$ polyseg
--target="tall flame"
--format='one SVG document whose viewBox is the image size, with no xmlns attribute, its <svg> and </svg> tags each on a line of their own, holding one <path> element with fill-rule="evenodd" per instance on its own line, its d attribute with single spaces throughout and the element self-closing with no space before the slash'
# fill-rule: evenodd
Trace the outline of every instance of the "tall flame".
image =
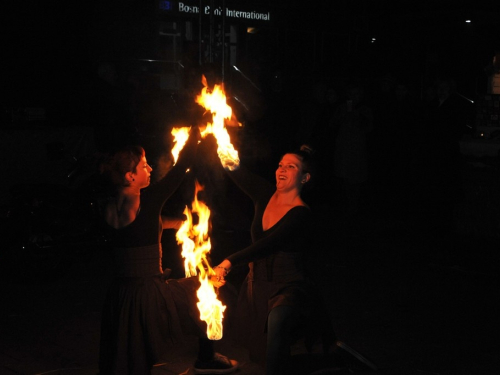
<svg viewBox="0 0 500 375">
<path fill-rule="evenodd" d="M 231 171 L 238 168 L 240 162 L 238 152 L 234 149 L 225 125 L 225 120 L 233 121 L 232 109 L 227 103 L 223 85 L 219 85 L 215 84 L 213 90 L 209 91 L 205 77 L 203 76 L 202 82 L 204 86 L 202 89 L 201 94 L 197 96 L 195 101 L 207 110 L 212 113 L 213 123 L 208 122 L 205 129 L 201 133 L 202 138 L 205 138 L 208 134 L 212 134 L 216 138 L 218 147 L 217 152 L 223 166 Z M 189 137 L 189 127 L 172 128 L 171 134 L 174 136 L 174 145 L 171 152 L 174 158 L 174 164 L 177 162 L 179 154 Z"/>
<path fill-rule="evenodd" d="M 210 277 L 215 274 L 207 259 L 207 255 L 211 249 L 210 239 L 208 235 L 209 229 L 210 210 L 204 203 L 198 200 L 197 196 L 199 191 L 204 189 L 196 180 L 195 185 L 195 194 L 191 211 L 186 206 L 184 213 L 187 218 L 177 232 L 176 235 L 177 242 L 182 245 L 182 255 L 185 260 L 184 264 L 186 277 L 199 275 L 199 280 L 201 285 L 197 292 L 199 302 L 197 304 L 200 314 L 200 319 L 207 323 L 207 335 L 210 340 L 218 340 L 222 338 L 222 327 L 223 313 L 226 307 L 217 298 L 217 294 L 213 285 L 210 281 Z M 196 213 L 198 217 L 198 223 L 194 224 L 192 213 Z"/>
<path fill-rule="evenodd" d="M 208 134 L 213 134 L 217 141 L 218 146 L 217 153 L 224 167 L 233 170 L 237 168 L 240 162 L 238 154 L 231 143 L 229 135 L 225 126 L 225 119 L 231 120 L 232 114 L 232 109 L 227 103 L 223 86 L 215 84 L 213 90 L 209 93 L 205 77 L 204 76 L 202 81 L 204 85 L 202 89 L 201 94 L 196 97 L 196 102 L 213 114 L 213 123 L 207 123 L 206 129 L 200 133 L 203 138 Z"/>
<path fill-rule="evenodd" d="M 210 239 L 208 235 L 209 227 L 210 210 L 203 202 L 198 200 L 197 193 L 203 190 L 202 186 L 195 180 L 195 195 L 192 204 L 192 211 L 187 207 L 183 210 L 187 218 L 178 230 L 176 234 L 177 243 L 183 243 L 181 256 L 185 259 L 184 264 L 186 277 L 197 276 L 199 271 L 202 276 L 206 273 L 205 268 L 212 270 L 207 260 L 206 255 L 211 249 Z M 198 223 L 194 225 L 193 212 L 198 214 Z"/>
<path fill-rule="evenodd" d="M 215 274 L 207 259 L 207 255 L 211 249 L 210 239 L 208 235 L 209 227 L 210 211 L 206 205 L 197 198 L 197 193 L 203 189 L 196 180 L 195 194 L 191 211 L 186 206 L 184 213 L 187 219 L 177 231 L 176 236 L 178 244 L 182 244 L 182 255 L 184 259 L 185 275 L 189 277 L 199 275 L 200 287 L 197 292 L 198 300 L 197 306 L 200 312 L 200 319 L 207 323 L 207 335 L 209 339 L 218 340 L 222 338 L 222 327 L 223 313 L 226 308 L 217 298 L 217 292 L 210 280 Z M 203 77 L 203 88 L 200 95 L 196 96 L 196 102 L 212 113 L 213 123 L 208 122 L 205 129 L 200 133 L 203 139 L 209 134 L 213 134 L 217 141 L 218 147 L 217 152 L 223 167 L 232 170 L 236 169 L 240 162 L 238 154 L 231 143 L 229 135 L 225 126 L 225 120 L 232 121 L 232 108 L 227 104 L 223 86 L 217 85 L 209 93 L 205 77 Z M 173 128 L 172 133 L 175 142 L 172 152 L 174 159 L 174 165 L 177 161 L 179 155 L 189 136 L 189 128 Z M 192 212 L 198 215 L 198 223 L 194 224 Z"/>
<path fill-rule="evenodd" d="M 179 128 L 173 128 L 171 132 L 171 133 L 174 137 L 174 145 L 171 152 L 174 158 L 174 164 L 177 162 L 179 155 L 180 152 L 183 148 L 189 137 L 189 133 L 190 127 L 183 127 Z"/>
</svg>

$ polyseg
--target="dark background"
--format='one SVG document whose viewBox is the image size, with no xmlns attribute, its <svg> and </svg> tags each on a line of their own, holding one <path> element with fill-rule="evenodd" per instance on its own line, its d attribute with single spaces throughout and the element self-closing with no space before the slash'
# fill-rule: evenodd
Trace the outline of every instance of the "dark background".
<svg viewBox="0 0 500 375">
<path fill-rule="evenodd" d="M 260 61 L 264 69 L 271 69 L 278 65 L 290 72 L 289 78 L 298 83 L 307 74 L 322 73 L 333 77 L 352 75 L 373 79 L 389 71 L 410 76 L 416 86 L 432 79 L 436 74 L 444 72 L 456 78 L 465 95 L 474 95 L 485 91 L 484 67 L 489 64 L 500 43 L 500 15 L 495 1 L 341 1 L 330 2 L 318 1 L 303 2 L 274 0 L 269 2 L 237 2 L 241 6 L 254 3 L 258 7 L 271 10 L 273 17 L 273 27 L 293 38 L 297 46 L 283 55 L 269 52 L 265 45 L 274 41 L 262 37 L 259 41 L 260 48 L 251 59 Z M 3 100 L 5 105 L 35 105 L 40 102 L 61 99 L 61 92 L 81 87 L 94 78 L 103 49 L 123 56 L 149 58 L 155 54 L 148 44 L 148 24 L 144 25 L 155 9 L 157 3 L 153 1 L 66 2 L 60 1 L 48 3 L 31 0 L 4 5 L 2 12 L 7 21 L 3 23 L 3 88 L 8 94 Z M 293 75 L 297 68 L 301 69 L 302 75 Z M 465 19 L 471 19 L 472 23 L 466 24 Z"/>
<path fill-rule="evenodd" d="M 156 1 L 64 1 L 48 2 L 29 0 L 2 4 L 2 147 L 3 175 L 1 201 L 5 245 L 0 255 L 2 294 L 8 302 L 1 312 L 1 362 L 6 373 L 42 373 L 74 368 L 95 374 L 98 355 L 100 311 L 112 264 L 95 229 L 96 216 L 93 191 L 77 189 L 66 177 L 74 151 L 80 158 L 95 150 L 92 131 L 107 121 L 95 110 L 106 92 L 97 74 L 100 61 L 158 57 L 150 37 L 159 31 L 149 21 L 155 18 Z M 369 357 L 387 374 L 496 374 L 498 369 L 498 274 L 499 157 L 469 159 L 455 229 L 444 233 L 436 210 L 418 194 L 427 183 L 425 178 L 397 193 L 394 186 L 372 184 L 367 210 L 353 222 L 343 221 L 342 212 L 324 204 L 318 234 L 310 250 L 318 280 L 323 284 L 338 337 Z M 248 38 L 246 59 L 247 73 L 263 87 L 264 118 L 292 120 L 298 126 L 296 103 L 310 96 L 311 83 L 319 80 L 340 85 L 351 79 L 361 80 L 374 87 L 388 73 L 407 84 L 418 99 L 439 75 L 455 79 L 459 93 L 473 99 L 486 93 L 487 76 L 484 70 L 500 47 L 500 7 L 497 1 L 370 1 L 366 0 L 296 1 L 234 1 L 241 5 L 272 10 L 273 24 Z M 214 243 L 227 252 L 238 250 L 248 242 L 249 219 L 242 208 L 249 202 L 233 200 L 226 216 L 220 214 Z M 141 137 L 153 154 L 160 134 L 152 123 L 167 120 L 172 114 L 164 108 L 135 123 L 155 139 Z M 263 150 L 268 134 L 261 122 L 248 120 L 249 139 L 257 139 L 255 150 Z M 16 109 L 39 107 L 46 109 L 43 121 L 25 121 L 14 116 Z M 136 95 L 144 101 L 155 99 L 143 112 L 165 106 L 170 93 L 157 97 L 146 91 Z M 275 139 L 290 137 L 298 128 L 284 126 Z M 227 185 L 224 197 L 243 199 Z M 279 70 L 282 84 L 277 91 L 272 76 Z M 173 233 L 165 233 L 164 242 L 175 247 Z M 176 253 L 164 256 L 173 264 L 180 260 Z M 182 363 L 179 372 L 191 366 L 191 357 Z M 250 160 L 257 153 L 248 146 L 245 150 Z M 232 271 L 235 283 L 245 274 Z M 10 200 L 11 192 L 20 193 L 20 200 Z M 317 193 L 315 203 L 321 206 L 323 195 Z M 264 170 L 275 168 L 275 158 Z M 401 202 L 411 203 L 404 213 Z"/>
</svg>

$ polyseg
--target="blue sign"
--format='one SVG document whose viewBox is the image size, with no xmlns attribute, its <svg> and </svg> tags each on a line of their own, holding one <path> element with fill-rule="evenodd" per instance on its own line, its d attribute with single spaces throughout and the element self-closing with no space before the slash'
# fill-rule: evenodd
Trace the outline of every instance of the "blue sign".
<svg viewBox="0 0 500 375">
<path fill-rule="evenodd" d="M 173 3 L 171 1 L 161 0 L 159 2 L 159 8 L 160 10 L 171 11 L 173 8 Z"/>
</svg>

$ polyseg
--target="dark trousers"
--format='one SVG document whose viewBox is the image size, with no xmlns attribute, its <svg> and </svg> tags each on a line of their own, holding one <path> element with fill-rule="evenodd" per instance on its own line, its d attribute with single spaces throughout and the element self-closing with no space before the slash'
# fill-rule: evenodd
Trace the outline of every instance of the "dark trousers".
<svg viewBox="0 0 500 375">
<path fill-rule="evenodd" d="M 278 306 L 269 313 L 268 320 L 267 345 L 266 362 L 266 375 L 280 375 L 284 374 L 284 367 L 288 360 L 290 353 L 290 349 L 293 339 L 293 333 L 299 322 L 299 313 L 298 308 L 291 306 Z"/>
</svg>

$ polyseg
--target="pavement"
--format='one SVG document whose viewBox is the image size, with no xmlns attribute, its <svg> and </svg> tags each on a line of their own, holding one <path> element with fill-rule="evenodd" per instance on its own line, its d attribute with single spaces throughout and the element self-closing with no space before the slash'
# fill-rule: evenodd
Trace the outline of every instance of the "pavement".
<svg viewBox="0 0 500 375">
<path fill-rule="evenodd" d="M 380 202 L 367 208 L 356 217 L 337 219 L 326 210 L 317 228 L 317 237 L 311 247 L 312 268 L 325 296 L 338 339 L 375 364 L 379 374 L 398 375 L 491 375 L 500 373 L 499 288 L 500 255 L 497 236 L 469 233 L 463 230 L 438 231 L 429 219 L 431 212 L 411 212 L 400 217 L 393 212 L 387 213 Z M 69 250 L 66 263 L 47 272 L 50 259 L 18 257 L 17 263 L 3 263 L 0 291 L 2 298 L 0 330 L 0 375 L 35 374 L 91 375 L 97 373 L 99 342 L 100 310 L 110 278 L 111 260 L 99 245 L 88 243 Z M 369 373 L 374 372 L 353 362 L 341 362 L 334 351 L 323 357 L 317 344 L 309 354 L 299 340 L 292 348 L 291 375 Z M 194 344 L 180 349 L 175 361 L 155 366 L 153 374 L 191 375 L 197 348 Z M 262 368 L 250 361 L 245 350 L 224 339 L 216 345 L 220 351 L 241 363 L 236 375 L 263 375 Z M 248 233 L 224 228 L 217 233 L 220 243 L 237 246 L 248 237 Z M 234 271 L 231 282 L 237 285 L 242 274 Z"/>
</svg>

